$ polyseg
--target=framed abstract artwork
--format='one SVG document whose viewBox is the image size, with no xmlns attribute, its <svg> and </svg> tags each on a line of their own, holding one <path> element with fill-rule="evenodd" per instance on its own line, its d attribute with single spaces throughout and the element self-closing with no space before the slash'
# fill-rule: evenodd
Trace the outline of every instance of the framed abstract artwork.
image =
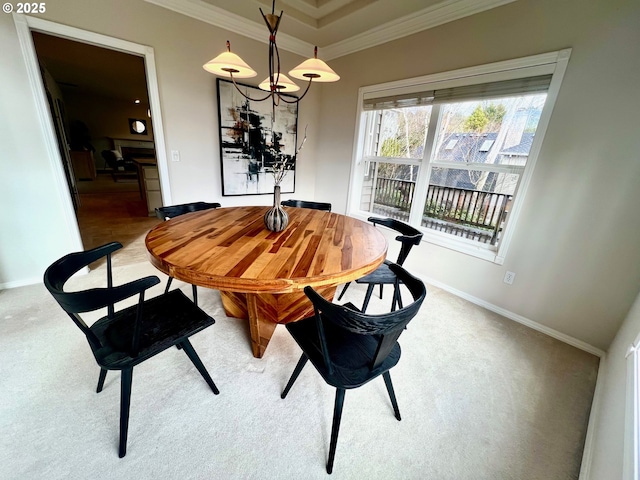
<svg viewBox="0 0 640 480">
<path fill-rule="evenodd" d="M 270 97 L 263 101 L 251 101 L 238 92 L 232 82 L 218 78 L 217 82 L 222 182 L 222 196 L 267 194 L 274 194 L 274 164 L 284 163 L 286 171 L 280 184 L 282 193 L 293 193 L 295 188 L 297 127 L 298 103 L 288 103 L 282 102 L 274 108 Z M 243 92 L 250 97 L 256 99 L 264 98 L 268 93 L 255 87 L 239 84 Z"/>
</svg>

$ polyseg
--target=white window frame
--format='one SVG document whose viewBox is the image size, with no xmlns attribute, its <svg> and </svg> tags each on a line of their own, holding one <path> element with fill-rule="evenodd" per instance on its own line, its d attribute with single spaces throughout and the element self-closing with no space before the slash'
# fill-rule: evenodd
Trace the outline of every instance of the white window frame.
<svg viewBox="0 0 640 480">
<path fill-rule="evenodd" d="M 381 96 L 425 91 L 528 77 L 539 75 L 552 74 L 545 104 L 542 112 L 524 171 L 521 176 L 506 226 L 497 248 L 488 248 L 486 244 L 482 244 L 424 227 L 420 226 L 422 205 L 412 210 L 409 222 L 424 232 L 423 240 L 447 248 L 500 264 L 504 263 L 511 240 L 513 236 L 531 178 L 571 53 L 571 48 L 558 51 L 479 66 L 370 86 L 360 87 L 358 95 L 358 107 L 356 121 L 357 136 L 355 141 L 351 169 L 347 209 L 348 214 L 366 220 L 372 213 L 359 209 L 364 170 L 372 159 L 365 157 L 366 145 L 373 140 L 367 137 L 368 131 L 365 112 L 363 106 L 365 96 Z M 420 165 L 419 177 L 413 199 L 422 201 L 426 196 L 431 166 L 435 165 L 425 158 L 418 161 Z M 430 124 L 424 152 L 434 151 L 433 146 L 439 125 Z M 438 117 L 439 104 L 434 104 L 433 109 Z M 414 163 L 409 159 L 403 158 L 401 163 Z M 391 162 L 395 159 L 384 159 Z"/>
<path fill-rule="evenodd" d="M 625 426 L 624 439 L 623 474 L 623 479 L 638 479 L 640 474 L 640 365 L 640 334 L 628 349 L 626 356 L 626 362 L 627 366 Z"/>
</svg>

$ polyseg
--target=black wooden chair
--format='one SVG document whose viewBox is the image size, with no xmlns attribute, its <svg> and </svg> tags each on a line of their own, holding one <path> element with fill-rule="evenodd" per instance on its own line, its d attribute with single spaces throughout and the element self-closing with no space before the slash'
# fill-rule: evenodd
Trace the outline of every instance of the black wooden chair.
<svg viewBox="0 0 640 480">
<path fill-rule="evenodd" d="M 402 266 L 411 250 L 414 245 L 419 245 L 424 234 L 417 229 L 405 223 L 395 219 L 389 218 L 384 218 L 370 217 L 367 219 L 375 225 L 382 225 L 401 233 L 395 239 L 401 243 L 401 248 L 397 259 L 395 263 Z M 391 261 L 385 260 L 375 271 L 355 281 L 359 284 L 368 284 L 367 290 L 362 308 L 362 312 L 366 312 L 375 285 L 379 285 L 380 289 L 380 299 L 383 295 L 383 286 L 386 284 L 395 284 L 395 276 L 389 267 Z M 344 287 L 337 300 L 342 299 L 351 282 L 344 285 Z M 400 308 L 402 308 L 402 301 L 400 297 Z"/>
<path fill-rule="evenodd" d="M 97 393 L 102 391 L 108 370 L 121 370 L 121 395 L 119 457 L 125 457 L 126 450 L 133 367 L 176 344 L 182 348 L 216 396 L 219 391 L 187 338 L 215 323 L 214 319 L 192 303 L 179 289 L 145 301 L 145 291 L 160 282 L 159 277 L 151 276 L 113 287 L 111 253 L 123 246 L 116 241 L 87 251 L 68 254 L 49 266 L 44 275 L 44 285 L 86 336 L 95 358 L 101 369 L 97 387 Z M 107 287 L 78 291 L 64 292 L 64 285 L 70 277 L 83 268 L 106 256 L 107 258 Z M 97 310 L 107 307 L 107 315 L 88 326 L 78 314 Z M 115 312 L 114 304 L 139 294 L 138 303 Z"/>
<path fill-rule="evenodd" d="M 285 200 L 281 202 L 281 205 L 286 206 L 292 207 L 313 209 L 327 211 L 331 211 L 332 206 L 331 203 L 319 202 L 308 201 L 298 200 Z"/>
<path fill-rule="evenodd" d="M 281 396 L 285 398 L 309 359 L 328 385 L 336 387 L 336 393 L 327 472 L 332 473 L 345 393 L 345 390 L 359 387 L 379 376 L 383 376 L 396 419 L 401 420 L 400 414 L 389 372 L 399 361 L 401 351 L 397 340 L 407 324 L 417 313 L 426 295 L 426 289 L 422 281 L 411 275 L 398 265 L 390 263 L 389 267 L 396 277 L 394 299 L 400 296 L 400 283 L 404 284 L 412 294 L 413 302 L 402 309 L 383 314 L 369 315 L 362 313 L 352 304 L 338 305 L 326 300 L 310 287 L 305 287 L 305 292 L 313 304 L 315 315 L 297 322 L 288 323 L 286 327 L 303 352 Z M 394 300 L 392 310 L 397 304 Z"/>
<path fill-rule="evenodd" d="M 220 208 L 222 204 L 215 202 L 216 203 L 198 202 L 191 203 L 168 206 L 160 207 L 155 209 L 158 218 L 164 221 L 187 213 L 210 209 Z M 196 285 L 192 285 L 194 303 L 197 305 L 197 289 Z M 169 290 L 173 279 L 170 275 L 165 290 L 166 294 Z"/>
<path fill-rule="evenodd" d="M 198 202 L 193 202 L 184 204 L 160 207 L 155 209 L 157 217 L 162 220 L 167 220 L 174 217 L 188 213 L 198 211 L 210 209 L 220 208 L 222 204 L 215 202 L 216 203 Z"/>
<path fill-rule="evenodd" d="M 117 182 L 119 178 L 126 178 L 135 179 L 138 175 L 138 170 L 136 165 L 132 160 L 123 158 L 118 150 L 103 150 L 101 154 L 107 166 L 112 170 L 111 173 L 115 182 Z"/>
</svg>

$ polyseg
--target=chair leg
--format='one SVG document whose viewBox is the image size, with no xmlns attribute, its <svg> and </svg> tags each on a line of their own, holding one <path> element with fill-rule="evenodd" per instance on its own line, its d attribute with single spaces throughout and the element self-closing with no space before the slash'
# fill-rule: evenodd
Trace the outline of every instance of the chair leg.
<svg viewBox="0 0 640 480">
<path fill-rule="evenodd" d="M 371 298 L 375 285 L 376 284 L 368 284 L 367 291 L 365 297 L 365 298 L 362 309 L 362 313 L 365 313 Z"/>
<path fill-rule="evenodd" d="M 119 457 L 122 458 L 126 455 L 126 450 L 128 430 L 128 426 L 130 407 L 130 403 L 132 380 L 132 374 L 133 368 L 129 368 L 121 370 L 121 395 L 120 418 L 120 432 Z"/>
<path fill-rule="evenodd" d="M 99 379 L 96 392 L 99 393 L 102 391 L 106 377 L 107 373 L 107 369 L 101 367 L 100 376 L 99 374 Z"/>
<path fill-rule="evenodd" d="M 326 468 L 328 475 L 332 473 L 335 456 L 337 441 L 341 419 L 345 393 L 344 389 L 337 388 L 336 393 L 334 411 L 329 457 Z"/>
<path fill-rule="evenodd" d="M 187 355 L 210 387 L 214 394 L 218 395 L 219 391 L 194 349 L 188 339 L 184 339 L 180 344 Z"/>
<path fill-rule="evenodd" d="M 381 284 L 383 283 L 379 284 L 380 295 L 380 299 L 384 298 L 383 297 L 383 284 Z"/>
<path fill-rule="evenodd" d="M 169 276 L 165 290 L 164 294 L 168 293 L 169 290 L 173 279 L 173 277 Z"/>
<path fill-rule="evenodd" d="M 198 305 L 197 293 L 197 289 L 196 285 L 192 285 L 193 297 L 193 301 L 196 306 Z"/>
<path fill-rule="evenodd" d="M 281 395 L 281 398 L 284 399 L 287 395 L 292 386 L 301 372 L 309 358 L 303 353 L 300 358 L 286 386 Z"/>
<path fill-rule="evenodd" d="M 341 300 L 349 286 L 351 282 L 349 282 L 345 284 L 342 291 L 339 296 L 337 300 Z"/>
<path fill-rule="evenodd" d="M 388 371 L 384 373 L 383 372 L 383 376 L 385 383 L 394 411 L 396 419 L 400 422 L 401 418 L 398 406 L 393 387 L 390 375 Z"/>
</svg>

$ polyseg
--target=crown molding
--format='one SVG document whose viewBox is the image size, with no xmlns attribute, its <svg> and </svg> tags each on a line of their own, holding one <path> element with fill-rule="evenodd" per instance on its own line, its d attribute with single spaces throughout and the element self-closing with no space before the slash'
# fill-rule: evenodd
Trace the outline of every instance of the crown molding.
<svg viewBox="0 0 640 480">
<path fill-rule="evenodd" d="M 268 44 L 268 31 L 264 24 L 251 21 L 245 18 L 199 0 L 144 0 L 148 3 L 154 4 L 229 31 L 242 35 L 262 43 Z M 313 53 L 314 45 L 283 33 L 278 33 L 278 48 L 295 53 L 304 57 L 308 57 Z"/>
<path fill-rule="evenodd" d="M 459 19 L 513 2 L 518 0 L 446 0 L 440 3 L 417 12 L 386 23 L 360 34 L 322 48 L 323 59 L 329 60 L 344 56 Z M 147 2 L 176 12 L 264 43 L 268 43 L 268 37 L 265 33 L 265 26 L 199 0 L 144 0 Z M 313 45 L 281 32 L 278 37 L 278 48 L 306 57 L 313 51 Z"/>
<path fill-rule="evenodd" d="M 404 37 L 456 20 L 516 1 L 517 0 L 446 0 L 438 4 L 420 11 L 383 24 L 377 27 L 339 42 L 327 46 L 322 49 L 323 57 L 328 60 L 337 58 Z"/>
</svg>

